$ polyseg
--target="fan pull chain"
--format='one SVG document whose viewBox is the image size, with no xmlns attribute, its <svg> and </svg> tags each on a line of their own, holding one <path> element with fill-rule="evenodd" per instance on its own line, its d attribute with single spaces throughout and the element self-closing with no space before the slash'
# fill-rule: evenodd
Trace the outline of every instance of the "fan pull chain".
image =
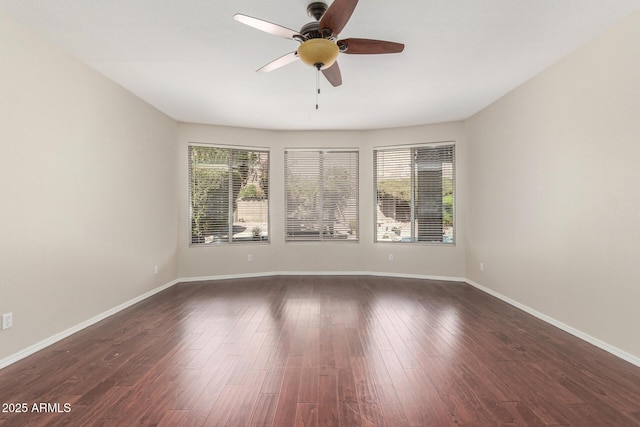
<svg viewBox="0 0 640 427">
<path fill-rule="evenodd" d="M 318 97 L 320 93 L 319 82 L 319 75 L 320 67 L 317 67 L 316 70 L 316 110 L 318 110 L 319 105 L 318 101 Z"/>
</svg>

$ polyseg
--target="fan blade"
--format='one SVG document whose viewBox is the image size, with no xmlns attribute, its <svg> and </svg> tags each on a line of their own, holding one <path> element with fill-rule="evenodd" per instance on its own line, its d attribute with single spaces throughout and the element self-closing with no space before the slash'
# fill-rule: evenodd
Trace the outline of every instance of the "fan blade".
<svg viewBox="0 0 640 427">
<path fill-rule="evenodd" d="M 263 20 L 245 15 L 241 14 L 235 14 L 233 18 L 237 21 L 257 29 L 268 33 L 274 35 L 282 37 L 289 39 L 293 39 L 296 37 L 302 37 L 299 33 L 286 27 Z"/>
<path fill-rule="evenodd" d="M 326 69 L 322 70 L 322 72 L 326 79 L 335 87 L 342 85 L 342 79 L 340 69 L 338 65 L 337 60 L 333 65 Z"/>
<path fill-rule="evenodd" d="M 321 32 L 326 29 L 330 30 L 333 35 L 339 34 L 345 26 L 350 18 L 359 0 L 334 0 L 322 17 L 319 22 L 319 29 Z"/>
<path fill-rule="evenodd" d="M 294 51 L 284 55 L 258 69 L 256 72 L 268 72 L 273 70 L 284 66 L 298 59 L 297 52 Z"/>
<path fill-rule="evenodd" d="M 350 38 L 348 39 L 340 40 L 337 42 L 339 46 L 346 46 L 346 50 L 341 49 L 342 53 L 349 54 L 377 54 L 398 53 L 404 51 L 404 44 L 386 41 L 355 38 Z"/>
</svg>

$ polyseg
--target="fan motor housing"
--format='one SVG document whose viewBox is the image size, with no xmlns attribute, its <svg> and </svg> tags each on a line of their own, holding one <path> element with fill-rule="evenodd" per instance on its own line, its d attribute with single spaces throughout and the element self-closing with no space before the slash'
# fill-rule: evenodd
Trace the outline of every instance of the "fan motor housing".
<svg viewBox="0 0 640 427">
<path fill-rule="evenodd" d="M 316 21 L 312 22 L 310 22 L 306 24 L 300 29 L 300 33 L 305 39 L 322 38 L 322 35 L 319 30 L 319 23 Z"/>
</svg>

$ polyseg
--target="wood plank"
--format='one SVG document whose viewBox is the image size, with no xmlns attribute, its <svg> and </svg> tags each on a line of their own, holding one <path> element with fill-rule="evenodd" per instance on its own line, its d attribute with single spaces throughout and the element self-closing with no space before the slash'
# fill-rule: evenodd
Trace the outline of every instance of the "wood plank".
<svg viewBox="0 0 640 427">
<path fill-rule="evenodd" d="M 293 425 L 295 420 L 300 384 L 302 365 L 302 357 L 295 356 L 290 358 L 285 368 L 283 380 L 279 398 L 274 417 L 274 425 L 281 426 Z"/>
<path fill-rule="evenodd" d="M 295 427 L 318 427 L 318 408 L 316 403 L 298 403 L 296 411 Z"/>
<path fill-rule="evenodd" d="M 376 391 L 375 384 L 368 370 L 363 356 L 355 356 L 351 358 L 351 365 L 359 409 L 361 416 L 363 425 L 368 426 L 384 426 L 384 419 L 378 396 Z"/>
<path fill-rule="evenodd" d="M 357 427 L 355 426 L 362 426 L 362 422 L 356 388 L 351 368 L 346 369 L 337 369 L 337 392 L 339 412 L 339 417 L 341 425 Z"/>
<path fill-rule="evenodd" d="M 267 427 L 272 426 L 278 401 L 279 394 L 270 394 L 260 393 L 256 401 L 248 426 L 253 427 Z"/>
<path fill-rule="evenodd" d="M 337 380 L 335 375 L 321 375 L 319 379 L 319 391 L 318 414 L 318 422 L 320 426 L 324 426 L 331 427 L 340 425 L 339 418 L 339 412 L 337 392 Z"/>
</svg>

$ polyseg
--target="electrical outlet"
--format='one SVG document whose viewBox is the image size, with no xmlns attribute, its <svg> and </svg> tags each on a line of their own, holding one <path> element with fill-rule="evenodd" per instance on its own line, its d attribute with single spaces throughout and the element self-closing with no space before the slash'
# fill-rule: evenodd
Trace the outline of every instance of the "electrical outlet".
<svg viewBox="0 0 640 427">
<path fill-rule="evenodd" d="M 10 329 L 13 325 L 13 320 L 12 313 L 7 313 L 2 315 L 2 330 Z"/>
<path fill-rule="evenodd" d="M 154 268 L 154 274 L 158 274 L 158 265 L 155 265 Z"/>
<path fill-rule="evenodd" d="M 484 263 L 482 262 L 480 262 L 479 267 L 481 272 L 484 272 Z"/>
<path fill-rule="evenodd" d="M 250 253 L 247 257 L 247 261 L 250 262 L 252 262 L 252 256 Z"/>
<path fill-rule="evenodd" d="M 393 254 L 389 254 L 388 257 L 388 261 L 392 262 L 394 260 L 394 256 Z"/>
</svg>

